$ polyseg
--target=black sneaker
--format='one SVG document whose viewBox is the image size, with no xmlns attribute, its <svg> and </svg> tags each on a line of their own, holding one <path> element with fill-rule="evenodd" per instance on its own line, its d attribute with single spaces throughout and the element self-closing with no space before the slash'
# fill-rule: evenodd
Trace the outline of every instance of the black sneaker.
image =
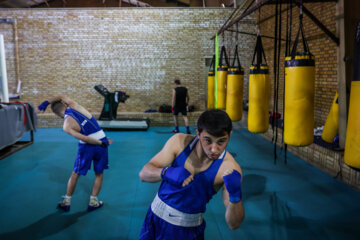
<svg viewBox="0 0 360 240">
<path fill-rule="evenodd" d="M 91 198 L 88 206 L 88 212 L 95 210 L 103 206 L 103 202 L 102 201 L 98 201 L 98 199 L 96 198 Z"/>
<path fill-rule="evenodd" d="M 69 200 L 72 199 L 65 196 L 61 196 L 63 197 L 63 201 L 59 202 L 57 206 L 57 208 L 58 208 L 66 212 L 68 212 L 70 209 L 70 205 L 71 201 Z"/>
</svg>

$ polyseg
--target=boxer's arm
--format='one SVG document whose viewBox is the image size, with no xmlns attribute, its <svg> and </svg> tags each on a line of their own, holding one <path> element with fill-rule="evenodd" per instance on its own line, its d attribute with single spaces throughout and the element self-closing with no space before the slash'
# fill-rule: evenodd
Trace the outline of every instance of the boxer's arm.
<svg viewBox="0 0 360 240">
<path fill-rule="evenodd" d="M 230 229 L 233 230 L 239 228 L 244 218 L 245 214 L 244 208 L 241 201 L 237 203 L 233 203 L 229 201 L 229 196 L 227 192 L 224 187 L 223 194 L 223 200 L 226 208 L 225 215 L 225 219 Z"/>
<path fill-rule="evenodd" d="M 148 182 L 157 182 L 162 180 L 161 175 L 162 171 L 167 169 L 163 169 L 166 167 L 169 167 L 176 157 L 177 150 L 179 139 L 177 135 L 174 135 L 169 139 L 160 152 L 155 155 L 142 169 L 139 174 L 141 181 Z"/>
<path fill-rule="evenodd" d="M 176 92 L 174 88 L 172 91 L 172 111 L 174 111 L 176 96 Z"/>
<path fill-rule="evenodd" d="M 65 132 L 74 137 L 80 140 L 89 144 L 96 145 L 100 145 L 104 147 L 107 145 L 100 140 L 84 135 L 80 133 L 80 128 L 78 123 L 70 116 L 64 121 L 63 129 Z"/>
<path fill-rule="evenodd" d="M 50 103 L 52 103 L 56 101 L 60 101 L 60 100 L 64 103 L 69 107 L 76 110 L 77 111 L 81 113 L 89 118 L 93 117 L 92 116 L 92 114 L 82 106 L 78 103 L 68 97 L 69 96 L 64 95 L 60 95 L 55 97 L 51 99 L 50 98 Z"/>
<path fill-rule="evenodd" d="M 227 223 L 229 228 L 233 230 L 239 228 L 244 218 L 245 214 L 244 208 L 242 203 L 241 182 L 241 170 L 239 166 L 235 166 L 236 169 L 230 169 L 226 170 L 223 174 L 224 184 L 222 195 L 224 204 L 226 208 L 225 217 Z"/>
<path fill-rule="evenodd" d="M 61 101 L 60 100 L 72 108 L 73 108 L 78 104 L 67 96 L 65 95 L 59 95 L 54 97 L 49 100 L 50 104 L 57 101 Z"/>
<path fill-rule="evenodd" d="M 65 95 L 59 95 L 54 97 L 53 97 L 48 100 L 47 100 L 43 102 L 36 108 L 36 112 L 38 113 L 45 112 L 48 106 L 49 105 L 53 103 L 53 102 L 60 101 L 60 100 L 69 106 L 73 108 L 77 106 L 77 103 L 75 102 Z"/>
</svg>

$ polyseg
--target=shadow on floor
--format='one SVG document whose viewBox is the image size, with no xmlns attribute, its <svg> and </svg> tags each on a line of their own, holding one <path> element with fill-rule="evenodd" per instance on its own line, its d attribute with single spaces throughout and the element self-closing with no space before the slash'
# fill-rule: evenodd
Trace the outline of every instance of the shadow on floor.
<svg viewBox="0 0 360 240">
<path fill-rule="evenodd" d="M 79 212 L 71 214 L 67 214 L 60 210 L 47 216 L 21 229 L 14 231 L 0 234 L 0 239 L 4 240 L 11 239 L 24 239 L 31 240 L 40 239 L 45 237 L 50 236 L 62 231 L 67 228 L 76 223 L 79 218 L 87 214 L 87 211 Z"/>
</svg>

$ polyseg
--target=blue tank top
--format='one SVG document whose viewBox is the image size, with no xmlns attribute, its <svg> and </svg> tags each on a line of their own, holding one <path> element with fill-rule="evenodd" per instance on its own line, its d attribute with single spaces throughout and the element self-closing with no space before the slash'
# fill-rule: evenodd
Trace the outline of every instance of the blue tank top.
<svg viewBox="0 0 360 240">
<path fill-rule="evenodd" d="M 102 130 L 98 124 L 95 118 L 92 116 L 91 120 L 79 112 L 69 107 L 65 109 L 65 112 L 64 119 L 69 116 L 73 117 L 79 124 L 81 128 L 80 134 L 81 133 L 87 136 L 91 134 L 95 133 Z"/>
<path fill-rule="evenodd" d="M 218 159 L 212 162 L 209 168 L 196 174 L 193 181 L 188 185 L 184 187 L 176 186 L 171 184 L 166 181 L 162 181 L 159 190 L 158 195 L 161 200 L 170 206 L 178 210 L 183 212 L 192 214 L 196 213 L 205 212 L 207 204 L 216 192 L 214 189 L 214 183 L 215 177 L 222 162 L 226 154 L 225 150 Z M 176 158 L 172 164 L 172 167 L 184 167 L 185 162 L 188 157 L 192 151 L 195 147 L 198 141 L 198 136 L 196 136 Z"/>
</svg>

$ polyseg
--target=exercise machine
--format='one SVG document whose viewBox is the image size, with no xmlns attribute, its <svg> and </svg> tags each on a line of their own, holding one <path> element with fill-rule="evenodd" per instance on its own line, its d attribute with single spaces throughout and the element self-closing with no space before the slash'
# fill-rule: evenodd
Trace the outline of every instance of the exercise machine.
<svg viewBox="0 0 360 240">
<path fill-rule="evenodd" d="M 117 118 L 117 109 L 120 102 L 124 103 L 130 96 L 123 91 L 119 91 L 111 92 L 101 84 L 95 86 L 94 89 L 104 97 L 104 105 L 101 112 L 100 116 L 98 120 L 99 125 L 104 129 L 125 130 L 147 130 L 149 126 L 149 119 L 145 117 L 143 118 Z"/>
</svg>

